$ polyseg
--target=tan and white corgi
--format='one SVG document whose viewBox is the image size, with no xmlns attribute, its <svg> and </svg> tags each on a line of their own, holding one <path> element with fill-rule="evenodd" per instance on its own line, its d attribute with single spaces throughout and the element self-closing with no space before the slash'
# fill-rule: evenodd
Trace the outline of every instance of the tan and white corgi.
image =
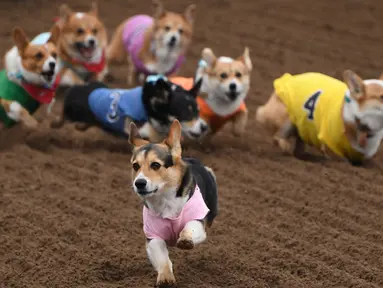
<svg viewBox="0 0 383 288">
<path fill-rule="evenodd" d="M 366 159 L 373 157 L 376 153 L 383 137 L 383 80 L 372 79 L 368 80 L 363 80 L 354 72 L 347 70 L 343 74 L 344 82 L 320 73 L 305 73 L 292 76 L 287 73 L 274 81 L 274 91 L 266 104 L 258 108 L 256 114 L 256 119 L 274 135 L 274 143 L 279 145 L 284 150 L 298 157 L 302 155 L 305 144 L 316 147 L 329 157 L 329 153 L 347 159 L 353 164 L 360 164 Z M 288 140 L 292 137 L 295 144 Z"/>
<path fill-rule="evenodd" d="M 106 29 L 103 23 L 98 16 L 98 8 L 94 1 L 89 12 L 74 12 L 64 3 L 60 8 L 60 16 L 55 25 L 59 26 L 61 30 L 58 46 L 58 52 L 63 68 L 63 75 L 61 84 L 66 85 L 82 84 L 91 81 L 102 81 L 108 72 L 108 67 L 106 59 L 107 35 Z"/>
<path fill-rule="evenodd" d="M 233 135 L 240 136 L 244 131 L 248 117 L 248 111 L 244 101 L 248 94 L 250 87 L 250 82 L 252 67 L 252 63 L 249 54 L 249 50 L 246 46 L 243 55 L 235 59 L 228 57 L 216 57 L 210 48 L 203 49 L 202 54 L 202 59 L 199 63 L 195 78 L 197 80 L 202 78 L 201 94 L 197 99 L 200 110 L 200 117 L 206 122 L 200 125 L 208 125 L 205 135 L 209 134 L 212 135 L 219 131 L 227 122 L 233 122 Z M 173 77 L 169 79 L 174 83 L 182 86 L 185 88 L 193 84 L 193 78 Z"/>
<path fill-rule="evenodd" d="M 36 37 L 30 42 L 22 29 L 16 26 L 12 32 L 12 38 L 15 45 L 6 54 L 4 59 L 5 65 L 5 69 L 0 72 L 0 126 L 8 128 L 19 122 L 30 128 L 36 128 L 38 124 L 36 119 L 31 115 L 40 107 L 47 108 L 46 112 L 49 113 L 49 107 L 54 101 L 55 92 L 60 80 L 60 67 L 58 63 L 56 46 L 61 30 L 57 27 L 53 27 L 50 33 L 49 37 Z"/>
<path fill-rule="evenodd" d="M 191 42 L 193 31 L 195 5 L 191 5 L 185 9 L 184 14 L 166 11 L 159 0 L 154 0 L 155 11 L 153 16 L 145 15 L 136 15 L 127 19 L 118 26 L 113 36 L 107 52 L 107 57 L 110 63 L 122 62 L 128 60 L 129 67 L 127 83 L 131 86 L 141 84 L 145 76 L 153 74 L 162 74 L 167 76 L 176 73 L 184 61 L 187 50 Z"/>
<path fill-rule="evenodd" d="M 176 282 L 173 272 L 173 266 L 169 257 L 168 246 L 175 246 L 180 249 L 187 250 L 193 249 L 197 245 L 205 241 L 207 237 L 205 228 L 210 227 L 218 213 L 218 197 L 216 177 L 212 169 L 202 164 L 199 160 L 192 158 L 183 158 L 181 144 L 181 125 L 178 120 L 173 120 L 168 137 L 161 143 L 151 143 L 142 139 L 138 134 L 137 128 L 134 123 L 130 123 L 129 141 L 133 146 L 133 154 L 131 159 L 132 169 L 132 185 L 135 192 L 142 200 L 144 204 L 143 213 L 143 228 L 147 243 L 146 248 L 148 257 L 156 271 L 158 273 L 156 287 L 176 287 Z"/>
</svg>

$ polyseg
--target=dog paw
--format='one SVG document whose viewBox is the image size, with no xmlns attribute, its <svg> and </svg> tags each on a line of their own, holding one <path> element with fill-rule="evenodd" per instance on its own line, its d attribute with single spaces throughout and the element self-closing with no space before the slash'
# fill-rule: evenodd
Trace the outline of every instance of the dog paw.
<svg viewBox="0 0 383 288">
<path fill-rule="evenodd" d="M 177 287 L 175 278 L 173 274 L 171 273 L 162 273 L 158 275 L 155 288 L 156 287 L 161 288 L 175 288 Z"/>
<path fill-rule="evenodd" d="M 190 250 L 194 248 L 194 244 L 192 240 L 188 239 L 178 239 L 177 243 L 176 244 L 177 248 L 184 250 Z"/>
<path fill-rule="evenodd" d="M 175 282 L 169 281 L 164 281 L 162 282 L 157 282 L 156 286 L 154 287 L 161 288 L 177 288 L 177 286 Z"/>
</svg>

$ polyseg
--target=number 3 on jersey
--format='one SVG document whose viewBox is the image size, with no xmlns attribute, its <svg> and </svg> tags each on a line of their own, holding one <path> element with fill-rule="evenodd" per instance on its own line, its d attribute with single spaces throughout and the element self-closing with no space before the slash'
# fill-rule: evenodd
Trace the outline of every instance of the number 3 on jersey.
<svg viewBox="0 0 383 288">
<path fill-rule="evenodd" d="M 314 118 L 314 113 L 316 104 L 319 97 L 322 92 L 323 91 L 318 91 L 316 92 L 310 96 L 304 104 L 304 109 L 308 111 L 308 115 L 307 116 L 309 120 L 313 120 Z"/>
</svg>

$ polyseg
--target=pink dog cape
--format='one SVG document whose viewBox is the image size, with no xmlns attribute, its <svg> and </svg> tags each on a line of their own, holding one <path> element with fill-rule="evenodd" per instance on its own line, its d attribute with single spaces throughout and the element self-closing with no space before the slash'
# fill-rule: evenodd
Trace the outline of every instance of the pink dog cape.
<svg viewBox="0 0 383 288">
<path fill-rule="evenodd" d="M 151 239 L 161 239 L 165 241 L 170 246 L 174 246 L 176 243 L 180 233 L 187 223 L 194 220 L 201 220 L 207 215 L 210 210 L 206 205 L 199 188 L 196 184 L 194 193 L 191 198 L 187 201 L 177 218 L 163 218 L 160 216 L 155 214 L 144 205 L 143 212 L 143 228 L 146 238 Z"/>
<path fill-rule="evenodd" d="M 154 22 L 153 18 L 147 15 L 138 15 L 131 18 L 125 25 L 123 32 L 123 40 L 125 48 L 131 57 L 138 72 L 140 72 L 146 75 L 157 74 L 156 72 L 152 72 L 147 69 L 144 64 L 139 57 L 139 53 L 142 46 L 144 42 L 144 38 L 145 32 Z M 166 71 L 165 75 L 169 75 L 173 74 L 176 70 L 180 68 L 185 59 L 185 55 L 180 55 L 177 60 L 174 66 L 168 71 Z"/>
</svg>

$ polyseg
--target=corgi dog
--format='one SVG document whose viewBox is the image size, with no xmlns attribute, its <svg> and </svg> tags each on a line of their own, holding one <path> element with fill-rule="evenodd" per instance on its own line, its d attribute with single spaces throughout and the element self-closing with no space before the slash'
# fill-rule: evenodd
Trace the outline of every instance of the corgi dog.
<svg viewBox="0 0 383 288">
<path fill-rule="evenodd" d="M 48 38 L 44 38 L 36 37 L 30 42 L 23 29 L 15 27 L 12 32 L 12 37 L 14 46 L 4 55 L 5 69 L 0 72 L 0 127 L 5 128 L 9 128 L 18 122 L 22 123 L 24 127 L 31 128 L 37 128 L 38 122 L 32 115 L 39 109 L 46 109 L 46 114 L 49 114 L 51 106 L 54 103 L 55 91 L 60 81 L 60 69 L 57 57 L 57 53 L 56 44 L 60 35 L 60 31 L 57 27 L 53 27 Z"/>
<path fill-rule="evenodd" d="M 140 131 L 141 136 L 152 141 L 161 141 L 167 134 L 171 124 L 174 119 L 178 119 L 182 124 L 185 135 L 195 135 L 196 127 L 200 128 L 199 112 L 196 100 L 201 84 L 201 80 L 189 90 L 186 90 L 169 82 L 167 78 L 161 75 L 151 75 L 146 80 L 145 84 L 132 89 L 112 89 L 100 82 L 92 82 L 85 85 L 76 85 L 71 87 L 66 91 L 62 113 L 56 120 L 51 123 L 51 128 L 57 128 L 62 126 L 66 119 L 78 123 L 74 126 L 79 130 L 84 131 L 91 126 L 99 126 L 108 131 L 121 136 L 128 136 L 129 123 L 134 122 L 142 125 Z"/>
<path fill-rule="evenodd" d="M 336 156 L 347 160 L 353 164 L 358 165 L 366 159 L 372 158 L 376 153 L 380 145 L 383 135 L 383 79 L 362 80 L 354 71 L 346 70 L 343 74 L 344 82 L 320 73 L 305 73 L 292 76 L 287 73 L 274 81 L 274 91 L 266 104 L 258 108 L 256 112 L 256 120 L 274 135 L 274 142 L 284 151 L 300 157 L 306 144 L 316 147 L 327 157 Z M 290 136 L 294 142 L 289 141 Z"/>
<path fill-rule="evenodd" d="M 210 48 L 203 49 L 202 54 L 202 59 L 199 64 L 196 74 L 195 79 L 203 79 L 201 89 L 201 94 L 197 99 L 200 110 L 200 116 L 208 127 L 203 136 L 216 134 L 227 122 L 233 122 L 233 135 L 240 136 L 244 131 L 248 117 L 248 111 L 244 101 L 250 89 L 250 80 L 252 68 L 252 63 L 249 54 L 249 49 L 246 47 L 243 54 L 236 59 L 225 57 L 216 57 Z M 182 86 L 186 89 L 193 83 L 193 78 L 171 77 L 172 82 Z"/>
<path fill-rule="evenodd" d="M 90 81 L 102 81 L 108 72 L 108 68 L 106 59 L 107 35 L 106 29 L 103 23 L 98 16 L 98 9 L 96 3 L 92 3 L 91 11 L 85 12 L 75 12 L 70 9 L 68 5 L 64 4 L 60 7 L 60 16 L 55 24 L 61 29 L 61 33 L 58 45 L 58 53 L 63 69 L 62 73 L 63 75 L 61 84 L 70 86 L 77 84 L 83 84 Z"/>
<path fill-rule="evenodd" d="M 128 63 L 128 85 L 133 86 L 142 83 L 145 76 L 152 74 L 162 74 L 167 76 L 175 73 L 178 71 L 185 59 L 185 55 L 190 44 L 193 32 L 194 15 L 196 8 L 194 4 L 187 7 L 183 15 L 175 12 L 166 11 L 159 0 L 154 0 L 155 12 L 153 16 L 145 15 L 136 15 L 122 22 L 117 28 L 108 47 L 107 55 L 108 61 L 118 63 L 127 59 Z"/>
<path fill-rule="evenodd" d="M 154 144 L 140 138 L 136 127 L 132 122 L 130 126 L 129 141 L 133 147 L 133 154 L 131 158 L 132 170 L 132 184 L 134 191 L 142 200 L 144 204 L 143 211 L 143 230 L 147 240 L 146 249 L 149 260 L 158 274 L 156 283 L 157 287 L 176 287 L 176 281 L 174 276 L 172 263 L 169 257 L 168 246 L 174 246 L 184 250 L 190 250 L 207 238 L 205 227 L 210 227 L 218 213 L 217 184 L 215 175 L 212 169 L 203 165 L 199 160 L 192 158 L 183 158 L 180 140 L 181 136 L 181 126 L 178 120 L 174 120 L 171 126 L 168 137 L 160 143 Z"/>
</svg>

